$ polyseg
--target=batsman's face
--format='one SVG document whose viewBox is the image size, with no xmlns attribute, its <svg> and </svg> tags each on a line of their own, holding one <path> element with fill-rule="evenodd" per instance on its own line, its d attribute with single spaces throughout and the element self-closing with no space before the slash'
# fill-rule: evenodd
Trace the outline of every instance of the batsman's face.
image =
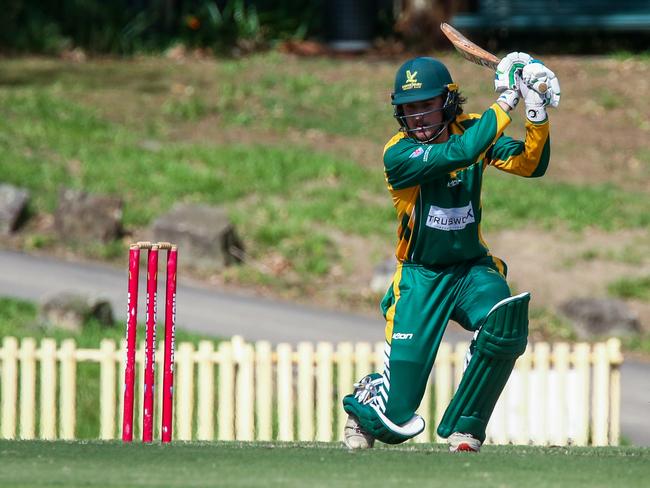
<svg viewBox="0 0 650 488">
<path fill-rule="evenodd" d="M 444 104 L 444 100 L 442 96 L 431 99 L 412 103 L 407 103 L 402 106 L 408 127 L 413 130 L 412 134 L 419 140 L 426 141 L 433 136 L 435 132 L 444 119 L 442 108 Z M 447 138 L 438 137 L 435 142 L 443 142 Z"/>
</svg>

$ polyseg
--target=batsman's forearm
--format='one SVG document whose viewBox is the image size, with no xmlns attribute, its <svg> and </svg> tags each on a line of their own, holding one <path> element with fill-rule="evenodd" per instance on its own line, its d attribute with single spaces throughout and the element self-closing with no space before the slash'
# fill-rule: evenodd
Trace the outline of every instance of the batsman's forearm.
<svg viewBox="0 0 650 488">
<path fill-rule="evenodd" d="M 512 110 L 510 106 L 507 104 L 501 101 L 497 101 L 497 104 L 507 113 L 508 113 Z"/>
</svg>

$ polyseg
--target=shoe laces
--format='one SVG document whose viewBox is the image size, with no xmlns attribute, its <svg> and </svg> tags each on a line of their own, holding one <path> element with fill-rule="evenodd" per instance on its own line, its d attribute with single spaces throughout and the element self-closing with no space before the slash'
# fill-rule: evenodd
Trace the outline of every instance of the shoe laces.
<svg viewBox="0 0 650 488">
<path fill-rule="evenodd" d="M 362 404 L 368 404 L 373 398 L 379 394 L 379 386 L 383 384 L 383 377 L 381 376 L 373 380 L 370 375 L 367 375 L 358 382 L 354 384 L 354 397 Z"/>
<path fill-rule="evenodd" d="M 470 439 L 474 439 L 475 440 L 474 436 L 472 434 L 464 433 L 455 433 L 454 435 L 457 437 L 461 437 Z"/>
</svg>

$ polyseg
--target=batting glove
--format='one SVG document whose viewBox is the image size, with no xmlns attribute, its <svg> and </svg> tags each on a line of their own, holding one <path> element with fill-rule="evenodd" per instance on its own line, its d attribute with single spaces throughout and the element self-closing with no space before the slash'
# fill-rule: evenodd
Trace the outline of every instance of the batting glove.
<svg viewBox="0 0 650 488">
<path fill-rule="evenodd" d="M 548 105 L 548 100 L 545 95 L 539 93 L 522 82 L 520 86 L 521 95 L 524 100 L 526 111 L 526 118 L 532 122 L 539 123 L 544 122 L 547 118 L 546 106 Z"/>
<path fill-rule="evenodd" d="M 518 87 L 518 83 L 517 75 L 521 74 L 524 67 L 530 63 L 533 59 L 528 53 L 512 52 L 502 59 L 499 63 L 496 70 L 494 83 L 496 92 L 501 92 L 507 90 L 516 90 Z"/>
<path fill-rule="evenodd" d="M 496 102 L 502 102 L 509 106 L 511 110 L 514 110 L 519 102 L 520 98 L 520 93 L 516 90 L 506 90 L 502 92 Z"/>
<path fill-rule="evenodd" d="M 547 105 L 551 107 L 558 107 L 560 100 L 560 87 L 559 80 L 553 72 L 538 60 L 533 61 L 522 69 L 521 78 L 524 84 L 529 88 L 536 91 L 544 96 L 547 101 Z"/>
</svg>

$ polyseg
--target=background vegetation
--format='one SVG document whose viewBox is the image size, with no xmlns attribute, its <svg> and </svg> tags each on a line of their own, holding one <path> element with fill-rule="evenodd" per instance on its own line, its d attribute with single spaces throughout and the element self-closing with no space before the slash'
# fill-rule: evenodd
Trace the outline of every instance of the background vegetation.
<svg viewBox="0 0 650 488">
<path fill-rule="evenodd" d="M 275 256 L 284 260 L 293 272 L 290 285 L 309 287 L 338 268 L 351 269 L 344 255 L 354 237 L 367 241 L 369 254 L 379 260 L 394 238 L 393 209 L 386 193 L 379 160 L 382 146 L 395 129 L 386 100 L 394 67 L 391 60 L 299 59 L 273 51 L 240 59 L 169 62 L 163 59 L 145 58 L 129 61 L 92 61 L 80 64 L 53 60 L 15 59 L 0 61 L 0 103 L 5 109 L 0 124 L 0 170 L 4 181 L 32 190 L 32 215 L 52 215 L 61 185 L 120 196 L 125 200 L 124 223 L 128 234 L 135 233 L 178 200 L 226 205 L 244 237 L 252 259 L 265 262 Z M 575 233 L 591 227 L 609 232 L 650 227 L 646 190 L 650 175 L 650 160 L 641 139 L 648 136 L 646 101 L 632 108 L 612 107 L 609 93 L 595 98 L 568 85 L 567 110 L 558 112 L 550 174 L 538 181 L 516 178 L 490 170 L 484 193 L 484 232 L 533 226 L 542 230 L 566 229 Z M 471 101 L 469 111 L 482 111 L 491 101 L 487 76 L 455 57 L 444 55 Z M 611 124 L 593 121 L 593 135 L 585 136 L 570 114 L 572 106 L 598 113 L 606 109 L 627 133 L 624 145 L 607 144 L 596 136 Z M 645 58 L 604 60 L 557 60 L 561 72 L 576 69 L 600 80 L 624 65 L 644 74 L 650 65 Z M 23 243 L 26 247 L 47 248 L 57 245 L 46 226 L 34 224 Z M 119 244 L 79 250 L 83 252 L 109 258 L 123 253 L 123 246 Z M 511 133 L 522 134 L 522 117 L 515 115 Z M 580 152 L 581 146 L 591 150 L 588 162 Z"/>
<path fill-rule="evenodd" d="M 126 242 L 144 233 L 154 220 L 178 201 L 225 205 L 245 243 L 245 264 L 215 276 L 196 268 L 194 276 L 229 285 L 252 286 L 291 298 L 323 301 L 335 307 L 376 310 L 376 295 L 367 290 L 374 266 L 391 255 L 395 231 L 394 212 L 386 192 L 381 169 L 381 147 L 396 129 L 387 100 L 395 68 L 408 53 L 393 57 L 378 48 L 364 57 L 294 56 L 280 41 L 324 36 L 323 2 L 279 1 L 120 1 L 107 4 L 95 0 L 51 1 L 10 0 L 0 23 L 0 49 L 6 53 L 55 53 L 63 58 L 12 57 L 0 59 L 0 170 L 2 181 L 30 189 L 33 197 L 25 225 L 2 245 L 123 262 Z M 552 242 L 558 234 L 584 244 L 594 232 L 619 245 L 615 250 L 595 243 L 558 256 L 558 266 L 567 270 L 606 264 L 616 272 L 602 271 L 600 292 L 645 305 L 650 317 L 648 271 L 650 156 L 646 142 L 650 131 L 648 85 L 649 55 L 617 52 L 599 57 L 545 56 L 564 84 L 562 109 L 552 112 L 552 164 L 545 178 L 531 181 L 488 170 L 483 197 L 485 238 L 509 231 L 522 231 L 522 240 Z M 121 196 L 125 201 L 124 237 L 107 245 L 61 242 L 53 230 L 52 219 L 61 186 Z M 480 113 L 494 100 L 489 73 L 447 52 L 428 52 L 443 59 L 469 99 L 467 111 Z M 532 316 L 553 324 L 555 338 L 573 337 L 547 302 Z M 516 113 L 508 134 L 523 136 L 523 117 Z M 392 36 L 390 19 L 384 15 L 382 31 Z M 91 56 L 95 53 L 129 54 L 124 58 Z M 243 57 L 213 56 L 209 53 L 234 53 L 235 47 Z M 76 47 L 92 55 L 69 56 Z M 624 75 L 626 84 L 613 82 Z"/>
<path fill-rule="evenodd" d="M 0 49 L 16 52 L 36 52 L 54 54 L 66 49 L 79 48 L 95 53 L 131 54 L 135 52 L 160 51 L 179 43 L 189 47 L 206 48 L 219 52 L 229 52 L 234 48 L 247 50 L 263 47 L 284 39 L 300 39 L 325 33 L 326 26 L 323 20 L 328 4 L 322 0 L 187 0 L 181 1 L 159 0 L 115 0 L 108 2 L 97 0 L 7 0 L 0 23 Z M 379 0 L 369 2 L 363 4 L 373 7 L 369 11 L 377 15 L 376 26 L 379 34 L 390 29 L 391 22 L 392 2 Z"/>
</svg>

